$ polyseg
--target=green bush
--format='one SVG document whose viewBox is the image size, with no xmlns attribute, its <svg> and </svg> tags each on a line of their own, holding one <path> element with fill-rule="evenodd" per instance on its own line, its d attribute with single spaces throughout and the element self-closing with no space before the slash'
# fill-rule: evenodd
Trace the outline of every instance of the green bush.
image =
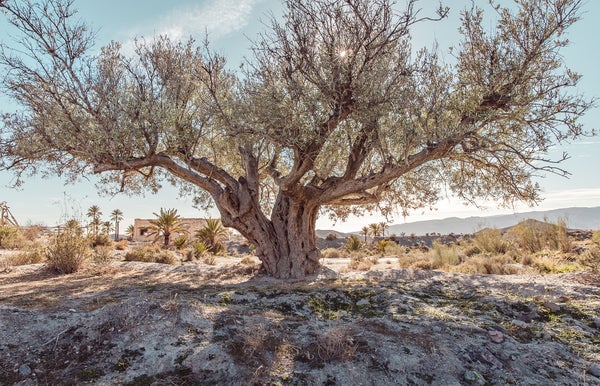
<svg viewBox="0 0 600 386">
<path fill-rule="evenodd" d="M 66 274 L 76 272 L 85 264 L 92 254 L 92 250 L 89 245 L 88 239 L 75 229 L 67 228 L 52 238 L 46 251 L 47 267 L 51 270 Z"/>
<path fill-rule="evenodd" d="M 187 236 L 185 235 L 183 235 L 173 240 L 173 244 L 177 250 L 183 250 L 189 244 L 189 240 Z"/>
<path fill-rule="evenodd" d="M 209 252 L 209 247 L 205 242 L 201 241 L 197 241 L 192 244 L 192 248 L 195 259 L 199 259 L 205 255 Z"/>
<path fill-rule="evenodd" d="M 345 248 L 350 251 L 357 251 L 361 249 L 363 245 L 359 237 L 355 235 L 352 235 L 347 239 Z"/>
<path fill-rule="evenodd" d="M 153 246 L 147 246 L 145 247 L 141 247 L 135 248 L 127 252 L 124 257 L 125 261 L 134 261 L 150 263 L 172 264 L 176 264 L 178 260 L 172 252 L 167 250 L 162 250 Z"/>
</svg>

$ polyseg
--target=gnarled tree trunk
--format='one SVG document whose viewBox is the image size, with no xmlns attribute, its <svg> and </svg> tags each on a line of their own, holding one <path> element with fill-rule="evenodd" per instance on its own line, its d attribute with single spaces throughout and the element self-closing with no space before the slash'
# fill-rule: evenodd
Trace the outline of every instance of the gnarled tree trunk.
<svg viewBox="0 0 600 386">
<path fill-rule="evenodd" d="M 263 264 L 263 268 L 268 275 L 281 279 L 302 278 L 315 273 L 319 267 L 319 261 L 320 253 L 316 246 L 315 235 L 315 227 L 319 206 L 311 200 L 295 199 L 280 193 L 276 201 L 270 220 L 263 214 L 257 201 L 251 198 L 251 194 L 237 194 L 238 208 L 245 208 L 232 215 L 231 211 L 226 211 L 223 206 L 218 206 L 221 212 L 223 225 L 235 228 L 252 243 L 256 246 L 255 252 Z"/>
</svg>

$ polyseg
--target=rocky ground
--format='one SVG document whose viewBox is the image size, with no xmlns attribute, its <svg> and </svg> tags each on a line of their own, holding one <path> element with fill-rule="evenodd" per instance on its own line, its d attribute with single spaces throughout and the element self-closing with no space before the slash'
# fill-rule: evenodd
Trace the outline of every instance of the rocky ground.
<svg viewBox="0 0 600 386">
<path fill-rule="evenodd" d="M 71 384 L 128 385 L 264 384 L 285 385 L 424 385 L 429 384 L 460 385 L 600 385 L 600 281 L 598 275 L 589 272 L 557 275 L 499 276 L 467 275 L 397 269 L 393 259 L 382 259 L 372 271 L 340 273 L 344 265 L 338 260 L 327 260 L 319 275 L 306 281 L 283 282 L 257 275 L 256 266 L 240 264 L 238 259 L 220 259 L 216 268 L 198 263 L 177 266 L 124 262 L 95 267 L 73 275 L 57 275 L 46 272 L 41 265 L 22 266 L 0 274 L 0 384 L 43 385 Z"/>
</svg>

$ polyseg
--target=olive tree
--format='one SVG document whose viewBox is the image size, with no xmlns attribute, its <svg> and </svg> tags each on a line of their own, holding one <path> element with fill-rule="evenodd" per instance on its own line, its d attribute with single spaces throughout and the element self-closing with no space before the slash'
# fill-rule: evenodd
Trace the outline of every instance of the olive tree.
<svg viewBox="0 0 600 386">
<path fill-rule="evenodd" d="M 560 50 L 567 44 L 565 32 L 580 17 L 580 0 L 516 0 L 508 9 L 493 0 L 488 7 L 493 17 L 474 5 L 461 13 L 460 39 L 452 49 L 451 61 L 443 63 L 436 48 L 420 49 L 411 45 L 411 33 L 418 23 L 433 23 L 446 17 L 449 9 L 441 6 L 435 14 L 425 16 L 414 0 L 396 6 L 390 0 L 287 0 L 283 18 L 273 18 L 270 28 L 254 40 L 252 56 L 241 71 L 229 71 L 224 58 L 211 51 L 208 44 L 172 41 L 167 37 L 137 40 L 134 54 L 124 54 L 116 41 L 94 52 L 94 32 L 74 15 L 73 0 L 3 0 L 0 5 L 14 28 L 16 41 L 1 48 L 0 61 L 4 69 L 4 91 L 22 106 L 19 111 L 4 116 L 0 146 L 2 168 L 13 170 L 18 177 L 32 170 L 74 178 L 92 173 L 100 174 L 102 187 L 133 193 L 159 189 L 164 180 L 180 186 L 183 194 L 195 195 L 199 204 L 210 202 L 219 210 L 223 225 L 235 228 L 253 244 L 266 272 L 278 278 L 299 278 L 315 272 L 320 263 L 315 241 L 315 221 L 321 212 L 341 217 L 372 210 L 411 210 L 436 203 L 443 185 L 463 200 L 493 199 L 501 203 L 539 200 L 539 188 L 531 177 L 547 172 L 566 174 L 548 154 L 550 146 L 586 134 L 577 120 L 593 103 L 575 92 L 579 76 L 565 66 Z"/>
</svg>

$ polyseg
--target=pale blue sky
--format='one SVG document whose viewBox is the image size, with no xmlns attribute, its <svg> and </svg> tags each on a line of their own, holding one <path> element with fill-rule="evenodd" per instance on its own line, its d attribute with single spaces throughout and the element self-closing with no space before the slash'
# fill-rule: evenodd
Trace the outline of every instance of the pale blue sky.
<svg viewBox="0 0 600 386">
<path fill-rule="evenodd" d="M 135 37 L 166 33 L 173 37 L 186 38 L 191 35 L 202 41 L 207 30 L 213 47 L 229 58 L 230 66 L 236 69 L 244 56 L 249 54 L 250 39 L 266 28 L 261 21 L 268 20 L 267 12 L 281 13 L 280 1 L 273 0 L 111 0 L 74 0 L 81 17 L 99 30 L 97 49 L 111 40 L 121 41 L 127 49 Z M 8 174 L 0 171 L 0 201 L 7 201 L 13 213 L 21 223 L 41 223 L 52 226 L 63 221 L 65 217 L 82 216 L 88 207 L 95 204 L 100 206 L 106 217 L 116 207 L 125 213 L 125 226 L 136 218 L 149 218 L 161 208 L 177 208 L 184 217 L 198 217 L 208 215 L 191 207 L 191 200 L 178 198 L 176 191 L 167 186 L 157 195 L 147 194 L 144 198 L 127 196 L 103 197 L 96 193 L 93 176 L 74 185 L 68 185 L 56 178 L 44 179 L 32 176 L 20 190 L 6 188 L 12 177 Z M 572 158 L 562 165 L 573 174 L 567 179 L 551 175 L 539 180 L 544 190 L 545 199 L 536 209 L 551 209 L 570 206 L 600 206 L 600 136 L 580 140 L 570 145 L 556 147 L 553 156 L 559 156 L 565 150 Z M 570 67 L 583 75 L 579 90 L 590 97 L 600 97 L 600 76 L 597 67 L 600 62 L 600 22 L 600 1 L 586 0 L 583 18 L 568 34 L 572 44 L 562 52 Z M 457 16 L 459 11 L 470 4 L 470 0 L 444 1 L 452 6 L 450 18 L 440 23 L 425 25 L 413 31 L 415 46 L 431 46 L 433 39 L 438 40 L 444 58 L 451 58 L 446 48 L 457 41 Z M 509 213 L 513 210 L 497 210 L 495 203 L 487 203 L 484 211 L 463 205 L 453 199 L 443 199 L 433 213 L 428 210 L 415 213 L 405 219 L 399 216 L 394 217 L 396 223 L 454 216 L 460 217 Z M 337 224 L 336 229 L 347 231 L 360 229 L 364 223 L 382 220 L 377 216 Z M 581 120 L 588 129 L 597 128 L 600 121 L 600 108 L 594 108 Z M 0 94 L 0 113 L 9 111 L 15 107 Z M 0 18 L 0 39 L 6 39 L 7 24 Z M 334 226 L 324 217 L 317 224 L 320 229 Z M 519 204 L 515 209 L 521 211 L 530 209 Z M 427 0 L 422 5 L 433 3 Z"/>
</svg>

